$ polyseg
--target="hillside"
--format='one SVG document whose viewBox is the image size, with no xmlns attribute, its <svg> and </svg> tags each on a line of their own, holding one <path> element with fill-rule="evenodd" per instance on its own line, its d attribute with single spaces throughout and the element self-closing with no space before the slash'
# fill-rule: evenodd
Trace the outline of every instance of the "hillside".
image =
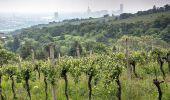
<svg viewBox="0 0 170 100">
<path fill-rule="evenodd" d="M 30 55 L 29 48 L 33 48 L 39 52 L 41 56 L 44 55 L 43 50 L 48 44 L 52 43 L 56 45 L 56 52 L 61 52 L 63 55 L 68 54 L 72 55 L 72 47 L 76 45 L 76 43 L 80 45 L 83 53 L 85 54 L 91 49 L 98 53 L 103 52 L 110 51 L 113 47 L 120 48 L 121 51 L 125 48 L 121 44 L 122 40 L 127 36 L 133 41 L 138 43 L 132 43 L 133 50 L 139 50 L 143 49 L 148 50 L 152 47 L 160 48 L 164 47 L 165 48 L 169 47 L 170 39 L 170 11 L 168 10 L 166 11 L 152 12 L 149 10 L 147 11 L 143 11 L 141 16 L 137 13 L 133 14 L 123 14 L 119 16 L 111 16 L 99 18 L 79 19 L 65 20 L 61 22 L 52 22 L 48 24 L 37 25 L 32 27 L 19 30 L 12 32 L 13 36 L 5 43 L 6 47 L 12 51 L 20 53 L 24 58 Z M 145 48 L 139 48 L 138 45 L 141 45 L 141 40 Z M 149 42 L 153 42 L 152 44 L 156 46 L 151 46 Z M 144 41 L 145 38 L 148 41 Z"/>
<path fill-rule="evenodd" d="M 126 0 L 122 1 L 120 5 L 120 9 L 116 10 L 116 7 L 120 1 L 95 0 L 78 0 L 42 0 L 23 0 L 23 2 L 20 0 L 1 0 L 0 3 L 2 5 L 0 11 L 7 12 L 6 18 L 0 14 L 0 28 L 0 32 L 12 27 L 13 32 L 0 33 L 0 100 L 170 100 L 170 4 L 166 4 L 161 7 L 159 6 L 166 2 L 162 1 L 148 0 L 150 1 L 142 0 L 138 1 Z M 150 9 L 133 13 L 121 13 L 128 10 L 130 11 L 134 11 L 138 9 L 145 9 L 153 4 L 157 4 Z M 75 10 L 83 12 L 84 7 L 88 6 L 86 13 L 74 13 Z M 117 16 L 107 14 L 109 8 L 113 10 L 112 14 L 121 14 Z M 56 22 L 52 20 L 60 20 L 71 17 L 76 19 L 67 19 L 60 22 Z M 73 16 L 83 16 L 85 19 L 76 18 Z M 88 16 L 98 16 L 104 16 L 99 18 L 93 18 Z M 8 21 L 8 24 L 3 24 L 3 21 Z M 12 12 L 18 11 L 17 16 Z M 99 10 L 104 8 L 107 7 L 107 10 Z M 55 13 L 49 14 L 54 10 Z M 38 14 L 39 16 L 37 16 L 33 14 Z M 45 20 L 47 23 L 43 24 Z M 46 13 L 41 15 L 40 13 Z M 30 27 L 29 25 L 34 25 Z"/>
<path fill-rule="evenodd" d="M 50 27 L 61 26 L 67 24 L 76 25 L 80 25 L 81 23 L 94 22 L 101 22 L 106 21 L 106 22 L 111 24 L 126 23 L 134 23 L 139 21 L 150 22 L 154 21 L 157 17 L 162 16 L 170 16 L 170 11 L 166 11 L 168 12 L 162 12 L 156 13 L 145 15 L 140 16 L 136 16 L 124 19 L 118 20 L 114 19 L 117 17 L 113 16 L 105 17 L 97 18 L 81 19 L 77 19 L 67 20 L 60 22 L 51 22 L 48 24 L 43 24 L 32 26 L 32 28 L 37 28 Z"/>
</svg>

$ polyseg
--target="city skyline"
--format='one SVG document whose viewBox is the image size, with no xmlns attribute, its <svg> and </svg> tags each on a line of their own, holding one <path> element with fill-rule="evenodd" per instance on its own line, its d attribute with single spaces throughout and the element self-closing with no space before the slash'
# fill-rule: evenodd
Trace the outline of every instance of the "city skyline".
<svg viewBox="0 0 170 100">
<path fill-rule="evenodd" d="M 138 11 L 150 9 L 151 8 L 155 5 L 159 7 L 170 3 L 170 0 L 85 0 L 87 1 L 83 0 L 0 0 L 0 12 L 14 12 L 31 13 L 35 13 L 40 12 L 38 13 L 53 12 L 57 12 L 61 13 L 65 12 L 69 13 L 76 12 L 83 12 L 87 11 L 88 6 L 90 7 L 92 11 L 107 10 L 112 11 L 119 10 L 120 6 L 120 4 L 123 4 L 124 6 L 124 11 L 134 13 Z"/>
</svg>

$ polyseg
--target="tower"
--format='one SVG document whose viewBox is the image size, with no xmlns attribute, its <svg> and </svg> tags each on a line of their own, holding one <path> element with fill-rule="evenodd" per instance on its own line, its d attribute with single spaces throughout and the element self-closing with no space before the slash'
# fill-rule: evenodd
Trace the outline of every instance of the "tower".
<svg viewBox="0 0 170 100">
<path fill-rule="evenodd" d="M 55 12 L 54 15 L 54 19 L 58 19 L 58 12 Z"/>
<path fill-rule="evenodd" d="M 123 4 L 120 4 L 120 13 L 123 13 L 123 8 L 124 10 Z"/>
<path fill-rule="evenodd" d="M 91 10 L 89 6 L 88 5 L 87 13 L 90 14 L 91 12 Z"/>
</svg>

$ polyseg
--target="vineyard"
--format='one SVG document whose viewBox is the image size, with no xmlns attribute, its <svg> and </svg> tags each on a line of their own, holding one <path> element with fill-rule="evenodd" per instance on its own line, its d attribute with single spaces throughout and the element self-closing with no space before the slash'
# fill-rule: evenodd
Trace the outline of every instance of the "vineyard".
<svg viewBox="0 0 170 100">
<path fill-rule="evenodd" d="M 77 49 L 77 57 L 66 56 L 54 58 L 54 53 L 53 46 L 50 46 L 49 53 L 49 58 L 42 60 L 36 60 L 35 57 L 36 56 L 34 50 L 32 50 L 32 60 L 22 60 L 19 56 L 12 53 L 4 49 L 0 48 L 0 64 L 1 68 L 0 73 L 0 96 L 1 100 L 65 100 L 158 100 L 169 100 L 170 96 L 170 83 L 170 75 L 169 77 L 170 69 L 170 52 L 167 50 L 153 50 L 149 52 L 145 52 L 139 51 L 129 53 L 119 52 L 110 53 L 104 54 L 97 54 L 90 52 L 90 54 L 82 57 L 79 53 L 79 49 Z"/>
<path fill-rule="evenodd" d="M 70 19 L 57 22 L 54 21 L 47 24 L 41 24 L 17 30 L 4 34 L 0 33 L 0 100 L 170 100 L 170 23 L 170 5 L 167 4 L 161 7 L 153 6 L 153 8 L 143 11 L 139 11 L 135 13 L 123 13 L 118 16 L 111 16 L 107 15 L 97 18 L 91 18 L 93 17 L 82 19 L 83 18 Z"/>
</svg>

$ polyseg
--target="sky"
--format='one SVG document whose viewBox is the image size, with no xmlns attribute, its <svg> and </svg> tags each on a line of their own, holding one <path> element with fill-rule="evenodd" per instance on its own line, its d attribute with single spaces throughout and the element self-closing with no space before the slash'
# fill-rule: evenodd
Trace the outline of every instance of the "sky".
<svg viewBox="0 0 170 100">
<path fill-rule="evenodd" d="M 124 5 L 124 12 L 129 12 L 133 13 L 139 11 L 149 9 L 153 7 L 153 5 L 156 5 L 158 7 L 162 6 L 166 4 L 170 4 L 170 0 L 0 0 L 0 12 L 14 12 L 37 13 L 56 12 L 70 12 L 68 13 L 77 12 L 86 12 L 89 5 L 92 11 L 105 10 L 113 11 L 115 10 L 119 10 L 119 5 L 122 4 Z"/>
</svg>

